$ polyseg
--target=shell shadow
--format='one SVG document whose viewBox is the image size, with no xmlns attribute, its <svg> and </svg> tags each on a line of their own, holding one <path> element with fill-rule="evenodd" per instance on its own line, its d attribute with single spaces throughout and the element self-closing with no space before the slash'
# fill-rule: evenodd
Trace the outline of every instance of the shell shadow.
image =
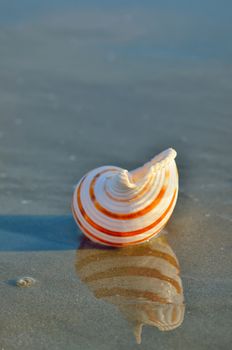
<svg viewBox="0 0 232 350">
<path fill-rule="evenodd" d="M 82 282 L 86 284 L 92 292 L 96 298 L 105 300 L 105 301 L 115 305 L 132 326 L 137 344 L 141 343 L 142 327 L 148 325 L 156 327 L 162 331 L 170 331 L 180 326 L 183 322 L 185 310 L 184 297 L 179 264 L 175 254 L 164 236 L 161 236 L 141 245 L 117 249 L 101 246 L 90 241 L 84 237 L 76 254 L 76 259 L 75 264 L 76 272 Z"/>
<path fill-rule="evenodd" d="M 0 216 L 0 251 L 45 251 L 76 250 L 82 238 L 82 234 L 77 228 L 75 223 L 71 215 L 63 216 L 22 216 Z"/>
</svg>

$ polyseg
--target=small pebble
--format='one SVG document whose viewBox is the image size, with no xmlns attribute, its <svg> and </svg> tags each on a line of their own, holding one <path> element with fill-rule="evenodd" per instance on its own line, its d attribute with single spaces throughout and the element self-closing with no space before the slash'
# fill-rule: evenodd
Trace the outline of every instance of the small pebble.
<svg viewBox="0 0 232 350">
<path fill-rule="evenodd" d="M 22 277 L 16 280 L 16 285 L 19 287 L 23 288 L 27 288 L 33 286 L 36 282 L 36 280 L 34 278 L 30 277 Z"/>
</svg>

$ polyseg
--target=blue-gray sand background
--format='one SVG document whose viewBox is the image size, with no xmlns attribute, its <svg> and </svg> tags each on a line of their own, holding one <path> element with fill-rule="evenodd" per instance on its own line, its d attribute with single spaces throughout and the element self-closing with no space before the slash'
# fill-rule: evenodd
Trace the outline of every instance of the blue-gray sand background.
<svg viewBox="0 0 232 350">
<path fill-rule="evenodd" d="M 95 298 L 79 280 L 74 268 L 76 251 L 82 235 L 71 218 L 70 207 L 74 185 L 88 170 L 101 165 L 116 165 L 130 170 L 141 165 L 163 149 L 173 147 L 178 151 L 177 162 L 180 178 L 180 191 L 176 209 L 166 229 L 170 243 L 180 261 L 186 300 L 186 315 L 182 326 L 171 333 L 162 333 L 152 327 L 144 327 L 140 349 L 150 349 L 155 344 L 158 349 L 230 349 L 232 309 L 231 288 L 232 156 L 232 21 L 232 3 L 228 1 L 130 1 L 58 1 L 0 0 L 0 280 L 0 348 L 7 350 L 12 349 L 132 349 L 136 347 L 132 331 L 122 316 L 113 306 Z M 32 289 L 22 290 L 7 282 L 21 275 L 30 275 L 39 281 Z"/>
</svg>

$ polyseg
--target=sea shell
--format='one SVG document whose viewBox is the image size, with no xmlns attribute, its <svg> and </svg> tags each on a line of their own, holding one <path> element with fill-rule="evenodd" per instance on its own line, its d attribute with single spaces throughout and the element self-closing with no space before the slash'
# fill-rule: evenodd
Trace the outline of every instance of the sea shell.
<svg viewBox="0 0 232 350">
<path fill-rule="evenodd" d="M 180 270 L 178 261 L 175 254 L 165 238 L 166 237 L 153 238 L 153 239 L 142 245 L 117 249 L 105 248 L 90 242 L 88 239 L 84 238 L 80 247 L 77 251 L 76 258 L 76 272 L 82 282 L 86 283 L 96 298 L 102 299 L 116 306 L 133 327 L 136 340 L 139 344 L 141 340 L 142 325 L 148 325 L 157 327 L 160 331 L 167 331 L 172 330 L 180 326 L 183 320 L 185 309 L 182 283 L 179 274 Z"/>
<path fill-rule="evenodd" d="M 176 151 L 172 149 L 168 149 L 155 157 L 143 166 L 135 170 L 130 172 L 115 166 L 103 166 L 93 170 L 86 174 L 80 181 L 76 187 L 73 198 L 72 211 L 75 219 L 82 232 L 89 238 L 95 242 L 112 246 L 119 247 L 141 243 L 148 240 L 159 233 L 166 224 L 172 213 L 177 199 L 178 191 L 178 174 L 175 161 Z"/>
</svg>

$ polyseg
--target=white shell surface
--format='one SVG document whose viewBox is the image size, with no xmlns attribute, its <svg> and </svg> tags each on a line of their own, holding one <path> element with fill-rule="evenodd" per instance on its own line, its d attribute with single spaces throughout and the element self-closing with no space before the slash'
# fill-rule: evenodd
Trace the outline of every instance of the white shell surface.
<svg viewBox="0 0 232 350">
<path fill-rule="evenodd" d="M 131 172 L 114 166 L 106 166 L 100 167 L 91 171 L 80 180 L 75 190 L 73 198 L 73 214 L 76 221 L 80 228 L 87 237 L 96 242 L 107 245 L 116 246 L 122 246 L 141 243 L 149 239 L 160 232 L 166 224 L 172 213 L 177 199 L 178 191 L 178 175 L 175 161 L 176 153 L 173 149 L 168 149 L 157 156 L 143 166 Z"/>
</svg>

